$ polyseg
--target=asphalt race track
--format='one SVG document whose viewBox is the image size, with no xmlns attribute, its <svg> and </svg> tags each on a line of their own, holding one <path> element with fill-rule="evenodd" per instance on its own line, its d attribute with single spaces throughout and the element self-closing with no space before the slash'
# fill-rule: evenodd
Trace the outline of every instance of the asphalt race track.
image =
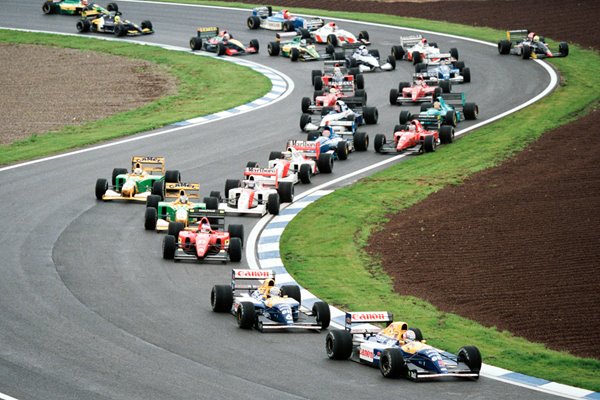
<svg viewBox="0 0 600 400">
<path fill-rule="evenodd" d="M 214 284 L 228 284 L 232 265 L 175 263 L 161 259 L 162 235 L 143 230 L 143 205 L 96 202 L 93 190 L 97 177 L 110 177 L 113 167 L 128 167 L 132 155 L 164 155 L 170 169 L 180 169 L 184 181 L 200 181 L 202 197 L 212 190 L 223 190 L 225 179 L 239 177 L 247 160 L 266 164 L 269 151 L 283 149 L 286 139 L 306 137 L 299 130 L 300 98 L 311 95 L 310 70 L 320 68 L 320 63 L 292 63 L 284 57 L 269 57 L 265 49 L 275 32 L 247 30 L 245 23 L 248 11 L 123 2 L 118 5 L 124 16 L 132 21 L 151 20 L 157 33 L 133 40 L 185 47 L 198 26 L 220 26 L 244 41 L 257 37 L 261 45 L 260 54 L 248 58 L 286 73 L 296 84 L 292 94 L 277 104 L 225 120 L 146 139 L 0 172 L 1 235 L 0 326 L 0 392 L 19 399 L 278 399 L 361 399 L 393 396 L 397 399 L 548 399 L 550 395 L 484 378 L 474 382 L 453 381 L 419 384 L 384 379 L 377 370 L 350 362 L 331 362 L 324 353 L 324 333 L 265 334 L 237 329 L 234 317 L 211 312 L 210 291 Z M 454 86 L 453 91 L 465 90 L 469 100 L 479 103 L 481 121 L 512 108 L 541 92 L 551 79 L 535 62 L 524 63 L 517 57 L 500 57 L 495 47 L 429 35 L 443 50 L 456 46 L 472 72 L 472 84 Z M 296 195 L 309 188 L 385 159 L 374 152 L 372 142 L 376 132 L 390 133 L 397 120 L 400 108 L 388 105 L 388 90 L 409 79 L 414 66 L 400 61 L 396 71 L 366 75 L 369 104 L 379 107 L 380 124 L 366 128 L 372 138 L 368 153 L 352 153 L 347 161 L 335 163 L 333 174 L 316 176 L 310 186 L 296 185 Z M 3 0 L 0 4 L 0 26 L 71 33 L 75 33 L 76 17 L 41 14 L 42 0 Z M 350 31 L 368 30 L 375 47 L 387 55 L 403 32 L 387 28 L 343 23 Z M 258 218 L 232 218 L 229 223 L 244 221 L 247 237 Z"/>
</svg>

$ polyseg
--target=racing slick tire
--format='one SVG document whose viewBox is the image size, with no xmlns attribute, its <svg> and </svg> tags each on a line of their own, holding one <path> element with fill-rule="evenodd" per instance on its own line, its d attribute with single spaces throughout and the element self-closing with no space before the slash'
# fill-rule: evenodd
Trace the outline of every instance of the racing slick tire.
<svg viewBox="0 0 600 400">
<path fill-rule="evenodd" d="M 108 183 L 106 179 L 100 178 L 96 180 L 95 191 L 95 195 L 98 200 L 102 200 L 104 195 L 108 189 Z"/>
<path fill-rule="evenodd" d="M 181 175 L 179 171 L 177 170 L 167 170 L 165 173 L 165 183 L 177 183 L 181 182 Z"/>
<path fill-rule="evenodd" d="M 358 35 L 359 42 L 360 41 L 369 41 L 369 35 L 367 31 L 360 31 Z"/>
<path fill-rule="evenodd" d="M 86 19 L 82 19 L 76 23 L 76 28 L 79 33 L 84 33 L 89 31 L 90 29 L 90 21 Z"/>
<path fill-rule="evenodd" d="M 185 225 L 181 222 L 170 222 L 169 221 L 167 234 L 172 236 L 176 238 L 178 238 L 179 234 L 179 232 L 183 230 Z"/>
<path fill-rule="evenodd" d="M 283 24 L 283 31 L 287 32 L 291 32 L 294 31 L 294 25 L 293 23 L 289 21 L 285 21 Z"/>
<path fill-rule="evenodd" d="M 401 93 L 402 93 L 404 88 L 410 87 L 412 85 L 408 82 L 400 82 L 398 86 L 398 92 Z"/>
<path fill-rule="evenodd" d="M 531 56 L 532 51 L 531 47 L 525 44 L 524 44 L 522 48 L 522 52 L 521 55 L 523 59 L 529 59 Z"/>
<path fill-rule="evenodd" d="M 479 373 L 481 368 L 482 362 L 482 358 L 480 352 L 477 347 L 473 346 L 464 346 L 459 349 L 457 356 L 459 362 L 463 362 L 474 372 Z"/>
<path fill-rule="evenodd" d="M 158 216 L 157 213 L 157 209 L 153 207 L 147 207 L 145 211 L 145 219 L 144 226 L 146 230 L 155 230 L 156 228 Z"/>
<path fill-rule="evenodd" d="M 294 186 L 292 182 L 280 182 L 277 190 L 280 197 L 281 202 L 288 203 L 289 203 L 293 202 L 294 194 Z"/>
<path fill-rule="evenodd" d="M 429 46 L 436 48 L 438 48 L 438 46 L 437 42 L 432 42 L 428 44 L 431 45 Z"/>
<path fill-rule="evenodd" d="M 257 54 L 259 51 L 260 47 L 259 43 L 257 39 L 251 39 L 249 43 L 249 47 L 253 47 L 256 51 Z"/>
<path fill-rule="evenodd" d="M 338 44 L 338 40 L 335 34 L 329 34 L 327 37 L 327 44 L 331 44 L 333 46 L 337 46 Z"/>
<path fill-rule="evenodd" d="M 450 111 L 447 111 L 444 117 L 444 124 L 450 125 L 454 127 L 456 127 L 457 123 L 456 113 L 452 110 L 448 110 Z"/>
<path fill-rule="evenodd" d="M 371 51 L 370 49 L 370 54 L 376 58 L 380 59 L 380 54 L 378 49 L 372 49 Z"/>
<path fill-rule="evenodd" d="M 421 104 L 420 109 L 421 112 L 426 111 L 431 108 L 433 107 L 433 103 L 426 102 Z"/>
<path fill-rule="evenodd" d="M 304 28 L 300 28 L 298 31 L 298 33 L 300 33 L 302 39 L 311 39 L 311 35 L 309 30 Z"/>
<path fill-rule="evenodd" d="M 281 159 L 283 156 L 282 152 L 278 151 L 271 151 L 269 155 L 269 161 L 279 159 Z"/>
<path fill-rule="evenodd" d="M 454 63 L 454 67 L 460 71 L 462 72 L 465 67 L 465 65 L 464 61 L 458 61 Z"/>
<path fill-rule="evenodd" d="M 344 52 L 335 52 L 332 54 L 333 60 L 345 60 L 345 57 Z"/>
<path fill-rule="evenodd" d="M 248 28 L 253 30 L 256 29 L 260 28 L 260 17 L 256 16 L 249 16 L 247 20 L 247 24 Z"/>
<path fill-rule="evenodd" d="M 111 2 L 112 3 L 108 3 L 106 9 L 110 12 L 118 12 L 119 9 L 117 3 Z"/>
<path fill-rule="evenodd" d="M 323 88 L 323 82 L 321 76 L 317 76 L 319 77 L 315 77 L 313 81 L 313 85 L 316 91 L 317 90 L 322 90 Z"/>
<path fill-rule="evenodd" d="M 152 186 L 151 192 L 151 196 L 152 195 L 159 197 L 161 201 L 164 200 L 165 194 L 165 185 L 163 181 L 155 181 Z"/>
<path fill-rule="evenodd" d="M 377 134 L 375 137 L 374 144 L 374 148 L 377 153 L 381 153 L 381 151 L 386 142 L 386 138 L 384 134 Z"/>
<path fill-rule="evenodd" d="M 356 132 L 354 135 L 354 139 L 353 141 L 355 150 L 358 151 L 366 151 L 368 147 L 369 141 L 369 137 L 367 133 L 365 132 Z"/>
<path fill-rule="evenodd" d="M 268 195 L 266 208 L 267 208 L 268 213 L 272 215 L 278 215 L 280 210 L 280 204 L 279 195 L 276 193 L 272 193 Z"/>
<path fill-rule="evenodd" d="M 398 378 L 407 374 L 408 369 L 404 358 L 400 349 L 398 348 L 389 348 L 384 350 L 380 357 L 380 370 L 382 374 L 385 378 Z"/>
<path fill-rule="evenodd" d="M 569 47 L 567 42 L 560 42 L 559 45 L 558 49 L 560 54 L 564 57 L 568 56 L 569 52 Z"/>
<path fill-rule="evenodd" d="M 389 54 L 386 61 L 392 66 L 391 70 L 395 70 L 396 68 L 396 61 L 394 57 L 390 55 Z"/>
<path fill-rule="evenodd" d="M 415 340 L 420 341 L 422 341 L 424 338 L 422 332 L 419 328 L 411 327 L 409 327 L 409 330 L 413 331 L 415 334 Z"/>
<path fill-rule="evenodd" d="M 313 304 L 312 311 L 313 315 L 316 317 L 316 321 L 320 324 L 322 329 L 326 329 L 330 326 L 331 317 L 329 305 L 325 302 L 321 301 L 318 301 Z"/>
<path fill-rule="evenodd" d="M 336 149 L 336 154 L 339 160 L 346 160 L 348 157 L 349 151 L 347 142 L 344 140 L 340 140 L 342 141 L 337 142 Z"/>
<path fill-rule="evenodd" d="M 327 355 L 330 359 L 339 360 L 345 360 L 349 358 L 352 353 L 353 343 L 353 338 L 351 333 L 345 330 L 333 330 L 327 333 L 325 346 Z"/>
<path fill-rule="evenodd" d="M 202 48 L 202 40 L 198 37 L 192 37 L 189 42 L 190 48 L 192 50 L 201 50 Z"/>
<path fill-rule="evenodd" d="M 410 111 L 406 110 L 402 110 L 399 115 L 399 123 L 403 125 L 409 123 L 412 118 L 412 114 Z"/>
<path fill-rule="evenodd" d="M 327 107 L 322 107 L 321 111 L 321 115 L 324 116 L 328 114 L 334 110 L 334 107 L 325 106 Z"/>
<path fill-rule="evenodd" d="M 213 312 L 230 312 L 233 302 L 233 291 L 230 285 L 214 285 L 211 291 L 211 305 Z"/>
<path fill-rule="evenodd" d="M 308 113 L 309 111 L 310 106 L 312 103 L 311 99 L 308 97 L 303 97 L 301 101 L 301 107 L 302 113 Z"/>
<path fill-rule="evenodd" d="M 325 91 L 318 89 L 320 90 L 315 90 L 313 93 L 313 98 L 316 102 L 316 98 L 319 96 L 323 96 L 324 92 Z"/>
<path fill-rule="evenodd" d="M 462 72 L 463 80 L 464 83 L 468 83 L 471 82 L 471 77 L 470 70 L 467 66 L 466 68 L 464 68 Z"/>
<path fill-rule="evenodd" d="M 412 54 L 412 60 L 414 65 L 415 65 L 422 62 L 422 57 L 420 52 L 416 51 L 415 50 Z"/>
<path fill-rule="evenodd" d="M 443 91 L 441 87 L 437 87 L 434 89 L 433 96 L 432 95 L 434 101 L 435 101 L 440 97 L 442 96 Z"/>
<path fill-rule="evenodd" d="M 210 196 L 208 197 L 204 197 L 203 201 L 207 210 L 218 210 L 219 204 L 219 198 Z"/>
<path fill-rule="evenodd" d="M 124 25 L 120 24 L 117 24 L 114 29 L 114 32 L 115 36 L 120 37 L 125 36 L 127 32 L 127 30 Z"/>
<path fill-rule="evenodd" d="M 219 200 L 220 202 L 221 198 L 220 193 L 219 191 L 210 191 L 209 197 L 213 197 Z"/>
<path fill-rule="evenodd" d="M 398 89 L 392 88 L 389 93 L 389 101 L 391 105 L 395 105 L 400 104 L 402 103 L 398 103 L 399 92 Z"/>
<path fill-rule="evenodd" d="M 391 52 L 391 53 L 394 57 L 397 60 L 401 60 L 404 58 L 405 52 L 404 48 L 401 46 L 393 46 Z"/>
<path fill-rule="evenodd" d="M 225 198 L 229 198 L 229 193 L 231 189 L 240 187 L 242 185 L 241 184 L 240 180 L 236 179 L 227 179 L 225 183 L 225 189 L 224 194 Z"/>
<path fill-rule="evenodd" d="M 271 56 L 275 56 L 279 55 L 280 50 L 280 46 L 278 42 L 269 42 L 267 49 L 268 54 Z"/>
<path fill-rule="evenodd" d="M 319 172 L 324 173 L 331 173 L 333 168 L 333 158 L 331 154 L 329 153 L 321 153 L 318 158 L 317 161 L 317 165 Z"/>
<path fill-rule="evenodd" d="M 152 30 L 153 26 L 151 21 L 147 20 L 145 20 L 141 22 L 140 26 L 143 31 L 145 29 Z"/>
<path fill-rule="evenodd" d="M 431 152 L 435 152 L 436 150 L 437 143 L 435 137 L 432 135 L 428 135 L 424 137 L 423 149 L 425 153 Z"/>
<path fill-rule="evenodd" d="M 475 103 L 465 103 L 463 108 L 464 116 L 465 114 L 465 119 L 469 120 L 473 120 L 477 119 L 478 114 L 479 110 L 477 104 Z"/>
<path fill-rule="evenodd" d="M 220 56 L 225 55 L 226 51 L 226 48 L 224 44 L 222 43 L 218 43 L 217 48 L 217 55 Z"/>
<path fill-rule="evenodd" d="M 151 193 L 146 199 L 146 208 L 150 208 L 149 207 L 153 208 L 158 209 L 158 204 L 161 200 L 161 197 L 157 195 L 152 195 Z"/>
<path fill-rule="evenodd" d="M 427 64 L 425 63 L 419 63 L 415 65 L 415 73 L 422 73 L 427 71 Z"/>
<path fill-rule="evenodd" d="M 256 317 L 255 313 L 254 304 L 251 302 L 241 302 L 237 310 L 236 315 L 236 319 L 239 327 L 243 329 L 251 329 L 255 322 Z"/>
<path fill-rule="evenodd" d="M 400 131 L 404 131 L 408 129 L 407 126 L 408 125 L 402 125 L 398 124 L 396 125 L 395 125 L 393 130 L 392 132 L 393 134 Z"/>
<path fill-rule="evenodd" d="M 355 77 L 360 74 L 360 68 L 358 68 L 355 64 L 355 67 L 349 68 L 348 69 L 348 75 L 351 75 Z"/>
<path fill-rule="evenodd" d="M 443 93 L 449 93 L 451 92 L 452 84 L 450 80 L 443 80 L 441 81 L 440 81 L 439 85 L 441 88 Z"/>
<path fill-rule="evenodd" d="M 498 43 L 498 50 L 499 54 L 504 55 L 510 54 L 511 42 L 507 40 L 503 40 L 499 42 Z"/>
<path fill-rule="evenodd" d="M 312 70 L 311 73 L 311 81 L 313 84 L 314 86 L 315 82 L 315 78 L 318 77 L 319 77 L 320 80 L 322 76 L 322 71 L 318 70 Z"/>
<path fill-rule="evenodd" d="M 244 226 L 241 224 L 229 224 L 227 230 L 229 233 L 231 238 L 239 238 L 242 242 L 243 245 L 244 235 Z"/>
<path fill-rule="evenodd" d="M 301 294 L 300 287 L 296 285 L 282 285 L 280 289 L 281 289 L 281 295 L 283 296 L 287 296 L 290 298 L 292 298 L 297 301 L 301 304 Z"/>
<path fill-rule="evenodd" d="M 50 3 L 49 3 L 46 1 L 45 1 L 42 7 L 42 10 L 44 14 L 50 14 L 54 13 L 54 10 Z"/>
<path fill-rule="evenodd" d="M 363 116 L 366 124 L 377 124 L 378 120 L 378 111 L 376 107 L 364 107 L 363 110 Z"/>
<path fill-rule="evenodd" d="M 310 114 L 302 114 L 300 120 L 300 128 L 303 132 L 305 130 L 305 126 L 310 123 L 312 119 L 311 118 Z"/>
<path fill-rule="evenodd" d="M 254 161 L 248 161 L 246 165 L 246 168 L 257 168 L 258 166 L 258 162 Z"/>
<path fill-rule="evenodd" d="M 316 131 L 312 131 L 307 134 L 307 138 L 306 140 L 310 142 L 310 141 L 314 141 L 318 139 L 321 135 L 321 132 L 317 130 Z"/>
<path fill-rule="evenodd" d="M 301 164 L 299 169 L 298 174 L 300 181 L 304 184 L 309 184 L 311 183 L 311 179 L 312 173 L 311 166 L 308 164 Z"/>
<path fill-rule="evenodd" d="M 353 97 L 361 102 L 361 106 L 365 106 L 367 102 L 367 94 L 365 90 L 363 89 L 357 89 L 355 92 Z"/>
<path fill-rule="evenodd" d="M 451 58 L 452 57 L 457 60 L 459 59 L 459 54 L 457 48 L 451 48 L 450 51 Z"/>
<path fill-rule="evenodd" d="M 335 47 L 332 45 L 327 43 L 325 51 L 326 53 L 327 54 L 333 57 L 333 56 L 335 53 Z"/>
<path fill-rule="evenodd" d="M 299 61 L 298 60 L 300 56 L 300 53 L 298 49 L 296 48 L 292 48 L 290 52 L 290 60 L 293 62 Z"/>
<path fill-rule="evenodd" d="M 439 133 L 440 143 L 443 144 L 451 144 L 454 140 L 455 133 L 453 127 L 448 125 L 442 125 L 440 128 Z"/>
<path fill-rule="evenodd" d="M 361 90 L 364 89 L 364 76 L 360 73 L 358 73 L 354 75 L 355 79 L 356 88 Z"/>
<path fill-rule="evenodd" d="M 233 262 L 240 262 L 242 258 L 242 243 L 241 239 L 236 237 L 232 237 L 230 240 L 229 247 L 229 260 Z"/>
<path fill-rule="evenodd" d="M 111 182 L 113 186 L 116 186 L 116 179 L 118 175 L 126 174 L 128 173 L 127 169 L 123 168 L 114 168 L 112 173 L 112 177 Z"/>
<path fill-rule="evenodd" d="M 357 68 L 358 66 L 358 61 L 356 59 L 352 58 L 349 60 L 349 64 L 348 67 L 351 68 Z"/>
<path fill-rule="evenodd" d="M 174 259 L 175 252 L 177 248 L 177 241 L 176 237 L 168 234 L 164 237 L 163 242 L 163 258 L 166 259 Z"/>
</svg>

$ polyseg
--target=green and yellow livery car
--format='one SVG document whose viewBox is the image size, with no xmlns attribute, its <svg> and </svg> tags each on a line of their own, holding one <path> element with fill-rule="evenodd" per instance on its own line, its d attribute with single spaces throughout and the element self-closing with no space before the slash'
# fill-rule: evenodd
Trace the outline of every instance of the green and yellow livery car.
<svg viewBox="0 0 600 400">
<path fill-rule="evenodd" d="M 279 55 L 290 58 L 291 62 L 300 61 L 309 61 L 330 59 L 335 58 L 335 50 L 332 45 L 328 45 L 324 53 L 317 50 L 311 39 L 290 31 L 289 33 L 276 33 L 276 41 L 268 43 L 268 54 L 271 56 L 275 56 Z"/>
<path fill-rule="evenodd" d="M 56 14 L 77 15 L 81 15 L 85 17 L 111 12 L 118 12 L 118 7 L 116 3 L 108 3 L 106 8 L 103 7 L 95 3 L 83 0 L 45 0 L 42 6 L 42 10 L 44 14 Z"/>
</svg>

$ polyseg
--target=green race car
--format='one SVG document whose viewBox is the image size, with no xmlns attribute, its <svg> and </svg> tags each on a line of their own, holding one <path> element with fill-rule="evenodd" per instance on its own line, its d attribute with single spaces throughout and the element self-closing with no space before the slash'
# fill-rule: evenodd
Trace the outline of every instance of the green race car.
<svg viewBox="0 0 600 400">
<path fill-rule="evenodd" d="M 165 197 L 173 196 L 177 196 L 177 192 L 173 193 L 167 193 L 165 187 L 165 183 L 180 183 L 181 180 L 179 171 L 175 170 L 165 172 L 165 161 L 164 157 L 132 156 L 132 172 L 129 173 L 126 168 L 117 168 L 113 169 L 111 186 L 106 179 L 100 178 L 96 181 L 95 194 L 97 199 L 106 201 L 113 200 L 124 200 L 146 202 L 147 197 L 151 195 L 159 196 L 161 200 Z"/>
<path fill-rule="evenodd" d="M 200 212 L 208 210 L 217 210 L 219 206 L 219 193 L 211 193 L 211 197 L 205 197 L 202 202 L 194 202 L 189 200 L 194 199 L 199 199 L 199 184 L 171 183 L 165 183 L 165 190 L 168 198 L 170 193 L 176 192 L 177 199 L 171 202 L 161 201 L 161 197 L 157 195 L 151 195 L 147 197 L 144 226 L 146 230 L 166 231 L 171 227 L 177 227 L 181 230 L 195 230 L 201 218 Z M 173 222 L 178 224 L 169 224 Z"/>
<path fill-rule="evenodd" d="M 288 33 L 280 33 L 276 34 L 276 41 L 268 43 L 268 54 L 271 56 L 275 56 L 279 55 L 290 58 L 292 62 L 299 61 L 309 61 L 331 59 L 336 59 L 335 49 L 333 45 L 327 45 L 325 53 L 320 52 L 318 51 L 310 38 L 306 38 L 299 34 L 292 32 Z"/>
<path fill-rule="evenodd" d="M 109 3 L 106 8 L 104 8 L 92 2 L 88 2 L 87 0 L 47 0 L 43 2 L 42 11 L 46 14 L 56 14 L 77 15 L 81 15 L 85 17 L 106 13 L 113 11 L 118 12 L 118 7 L 116 3 Z"/>
</svg>

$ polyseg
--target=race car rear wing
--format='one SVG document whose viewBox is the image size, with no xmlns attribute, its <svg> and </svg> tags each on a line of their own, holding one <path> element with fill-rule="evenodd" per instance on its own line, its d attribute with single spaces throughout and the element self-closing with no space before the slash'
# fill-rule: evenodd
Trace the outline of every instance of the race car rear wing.
<svg viewBox="0 0 600 400">
<path fill-rule="evenodd" d="M 521 29 L 523 30 L 512 30 L 506 31 L 507 39 L 509 41 L 514 42 L 518 42 L 522 41 L 527 38 L 527 36 L 530 32 L 530 31 L 526 29 Z"/>
<path fill-rule="evenodd" d="M 186 194 L 188 198 L 193 199 L 199 199 L 199 190 L 200 186 L 199 184 L 181 183 L 165 183 L 165 197 L 176 197 L 180 195 L 182 191 Z"/>
<path fill-rule="evenodd" d="M 458 92 L 454 93 L 444 93 L 439 97 L 447 104 L 451 105 L 455 107 L 461 107 L 465 105 L 466 99 L 464 92 Z"/>
<path fill-rule="evenodd" d="M 440 53 L 436 54 L 427 54 L 424 62 L 428 64 L 434 64 L 446 61 L 456 61 L 456 59 L 454 59 L 450 53 Z"/>
<path fill-rule="evenodd" d="M 210 39 L 210 38 L 218 36 L 219 31 L 219 27 L 199 27 L 197 30 L 197 34 L 199 38 L 206 39 Z"/>
<path fill-rule="evenodd" d="M 276 33 L 275 37 L 277 42 L 281 42 L 283 40 L 291 41 L 294 38 L 300 35 L 296 32 L 278 32 L 280 33 Z"/>
<path fill-rule="evenodd" d="M 258 7 L 253 9 L 252 14 L 261 17 L 265 17 L 272 16 L 272 7 L 270 6 L 261 6 L 263 7 Z"/>
<path fill-rule="evenodd" d="M 232 277 L 231 284 L 232 290 L 256 290 L 261 285 L 256 282 L 268 279 L 275 279 L 275 272 L 271 270 L 240 269 L 232 269 Z M 240 284 L 240 281 L 245 282 Z"/>
<path fill-rule="evenodd" d="M 278 173 L 277 169 L 273 168 L 265 168 L 255 167 L 253 168 L 246 168 L 244 171 L 244 179 L 250 179 L 258 182 L 267 183 L 271 183 L 278 187 Z"/>
<path fill-rule="evenodd" d="M 206 217 L 210 224 L 213 230 L 225 231 L 225 210 L 217 210 L 203 209 L 201 210 L 196 210 L 189 212 L 188 216 L 191 218 L 202 219 L 200 218 Z"/>
<path fill-rule="evenodd" d="M 323 72 L 325 74 L 333 74 L 333 71 L 335 67 L 339 67 L 341 71 L 344 75 L 348 73 L 348 69 L 345 64 L 345 60 L 326 60 L 324 61 Z"/>
<path fill-rule="evenodd" d="M 387 311 L 374 311 L 370 312 L 347 312 L 345 319 L 345 330 L 353 334 L 366 334 L 381 332 L 381 328 L 370 324 L 375 323 L 385 323 L 386 325 L 393 322 L 393 314 Z"/>
<path fill-rule="evenodd" d="M 400 36 L 400 46 L 405 47 L 411 47 L 419 43 L 423 37 L 421 36 L 423 35 L 410 35 L 408 36 Z"/>
<path fill-rule="evenodd" d="M 140 156 L 132 156 L 132 172 L 135 168 L 138 163 L 144 171 L 150 173 L 156 172 L 164 175 L 165 171 L 165 157 Z"/>
<path fill-rule="evenodd" d="M 286 145 L 286 150 L 290 148 L 294 148 L 296 150 L 300 152 L 306 157 L 318 159 L 320 152 L 320 143 L 318 142 L 309 141 L 293 140 L 289 140 Z"/>
</svg>

